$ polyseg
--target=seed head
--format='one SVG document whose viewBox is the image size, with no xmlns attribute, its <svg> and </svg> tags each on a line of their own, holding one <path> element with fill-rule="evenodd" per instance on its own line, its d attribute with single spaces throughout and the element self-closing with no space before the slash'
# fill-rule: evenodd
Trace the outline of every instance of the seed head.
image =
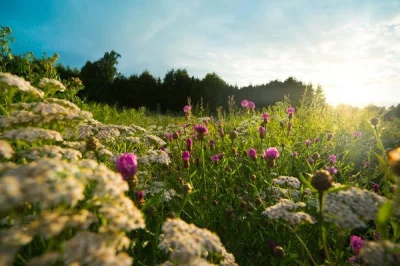
<svg viewBox="0 0 400 266">
<path fill-rule="evenodd" d="M 317 170 L 312 177 L 311 182 L 312 186 L 319 191 L 325 191 L 332 187 L 333 178 L 331 174 L 328 171 L 324 170 Z"/>
</svg>

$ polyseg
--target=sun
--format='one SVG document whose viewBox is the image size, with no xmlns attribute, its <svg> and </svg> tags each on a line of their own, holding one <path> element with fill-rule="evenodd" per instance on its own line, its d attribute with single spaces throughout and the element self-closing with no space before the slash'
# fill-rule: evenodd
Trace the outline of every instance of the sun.
<svg viewBox="0 0 400 266">
<path fill-rule="evenodd" d="M 328 103 L 335 106 L 339 104 L 347 104 L 361 107 L 369 104 L 374 101 L 374 91 L 377 89 L 372 85 L 364 83 L 367 79 L 366 74 L 362 72 L 362 68 L 357 64 L 352 63 L 348 64 L 339 65 L 334 68 L 328 69 L 328 71 L 324 71 L 321 78 L 324 85 L 324 91 Z"/>
</svg>

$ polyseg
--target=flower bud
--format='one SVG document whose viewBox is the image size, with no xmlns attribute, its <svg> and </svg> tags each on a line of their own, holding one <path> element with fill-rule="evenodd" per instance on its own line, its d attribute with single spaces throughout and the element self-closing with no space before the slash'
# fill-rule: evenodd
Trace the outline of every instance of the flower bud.
<svg viewBox="0 0 400 266">
<path fill-rule="evenodd" d="M 325 191 L 332 187 L 333 178 L 331 174 L 328 171 L 324 170 L 317 170 L 312 177 L 311 182 L 312 186 L 319 191 Z"/>
</svg>

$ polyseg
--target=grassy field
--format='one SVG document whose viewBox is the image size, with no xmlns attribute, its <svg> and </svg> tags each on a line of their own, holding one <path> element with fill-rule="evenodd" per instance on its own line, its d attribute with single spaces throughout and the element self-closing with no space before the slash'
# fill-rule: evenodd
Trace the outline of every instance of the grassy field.
<svg viewBox="0 0 400 266">
<path fill-rule="evenodd" d="M 154 114 L 142 109 L 119 109 L 105 105 L 79 102 L 75 103 L 53 97 L 62 85 L 49 82 L 42 83 L 39 91 L 14 76 L 1 74 L 0 83 L 2 98 L 0 124 L 0 185 L 0 265 L 160 265 L 296 265 L 342 265 L 354 263 L 364 265 L 394 265 L 400 261 L 400 239 L 398 174 L 400 137 L 400 122 L 386 121 L 373 109 L 344 106 L 333 107 L 316 102 L 292 108 L 288 99 L 267 108 L 238 107 L 225 112 L 220 109 L 212 118 L 206 110 L 195 109 L 173 115 Z"/>
</svg>

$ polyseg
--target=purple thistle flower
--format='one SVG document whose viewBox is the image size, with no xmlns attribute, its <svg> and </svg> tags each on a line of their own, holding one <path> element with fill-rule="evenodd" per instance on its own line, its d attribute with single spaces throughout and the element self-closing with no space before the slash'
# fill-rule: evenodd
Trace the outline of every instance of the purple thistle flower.
<svg viewBox="0 0 400 266">
<path fill-rule="evenodd" d="M 288 107 L 286 111 L 287 111 L 288 114 L 292 114 L 292 116 L 295 112 L 295 108 L 293 107 Z"/>
<path fill-rule="evenodd" d="M 263 113 L 262 116 L 261 116 L 264 121 L 264 122 L 268 122 L 270 119 L 270 114 L 268 113 Z"/>
<path fill-rule="evenodd" d="M 248 106 L 247 106 L 252 112 L 255 108 L 255 106 L 254 102 L 250 101 L 248 101 Z"/>
<path fill-rule="evenodd" d="M 293 157 L 296 158 L 298 157 L 298 152 L 296 151 L 295 150 L 292 154 Z"/>
<path fill-rule="evenodd" d="M 187 148 L 190 152 L 191 151 L 193 146 L 193 142 L 189 137 L 186 142 L 187 142 Z"/>
<path fill-rule="evenodd" d="M 275 147 L 272 147 L 268 148 L 265 152 L 265 156 L 267 159 L 272 161 L 279 157 L 279 152 L 277 148 Z"/>
<path fill-rule="evenodd" d="M 327 166 L 326 169 L 331 175 L 333 175 L 337 174 L 338 171 L 336 167 L 332 166 L 332 167 Z"/>
<path fill-rule="evenodd" d="M 117 158 L 116 163 L 116 167 L 117 171 L 121 174 L 124 180 L 126 180 L 133 177 L 137 172 L 138 165 L 137 161 L 137 157 L 135 154 L 129 153 L 125 153 L 123 154 Z"/>
<path fill-rule="evenodd" d="M 215 145 L 215 142 L 212 138 L 209 143 L 210 145 L 210 149 L 213 149 Z"/>
<path fill-rule="evenodd" d="M 319 142 L 319 138 L 315 138 L 314 141 L 314 143 L 318 143 Z"/>
<path fill-rule="evenodd" d="M 209 159 L 213 161 L 217 164 L 222 157 L 222 154 L 215 154 L 217 155 L 213 155 L 210 157 L 211 158 Z"/>
<path fill-rule="evenodd" d="M 140 201 L 140 200 L 144 199 L 145 195 L 145 191 L 143 190 L 139 191 L 136 191 L 135 194 L 136 200 Z"/>
<path fill-rule="evenodd" d="M 246 99 L 241 102 L 241 106 L 244 108 L 247 108 L 249 103 Z"/>
<path fill-rule="evenodd" d="M 190 155 L 189 151 L 184 151 L 182 154 L 182 160 L 185 161 L 189 161 L 190 159 Z"/>
<path fill-rule="evenodd" d="M 314 160 L 313 159 L 309 157 L 308 159 L 307 157 L 307 160 L 310 165 L 314 164 Z"/>
<path fill-rule="evenodd" d="M 336 155 L 335 155 L 331 154 L 333 155 L 329 155 L 329 162 L 333 164 L 336 163 L 337 158 Z"/>
<path fill-rule="evenodd" d="M 375 184 L 377 183 L 373 184 L 373 186 L 372 186 L 375 193 L 378 194 L 379 194 L 379 187 L 380 189 L 379 184 Z"/>
<path fill-rule="evenodd" d="M 305 142 L 306 147 L 307 146 L 310 146 L 312 143 L 312 141 L 307 139 Z"/>
<path fill-rule="evenodd" d="M 205 137 L 204 136 L 208 134 L 208 130 L 206 126 L 202 125 L 195 125 L 194 128 L 195 132 L 196 130 L 197 135 L 197 139 L 201 140 Z"/>
<path fill-rule="evenodd" d="M 190 112 L 192 108 L 190 105 L 186 105 L 185 107 L 184 105 L 183 111 L 186 113 L 190 113 Z"/>
<path fill-rule="evenodd" d="M 171 141 L 173 141 L 173 134 L 171 133 L 168 134 L 168 139 Z"/>
<path fill-rule="evenodd" d="M 264 127 L 260 126 L 258 130 L 259 132 L 260 139 L 264 139 L 266 135 L 266 129 Z"/>
<path fill-rule="evenodd" d="M 221 125 L 218 129 L 220 136 L 223 138 L 225 134 L 224 135 L 224 131 Z"/>
<path fill-rule="evenodd" d="M 355 131 L 353 134 L 355 139 L 356 138 L 363 136 L 361 135 L 363 134 L 359 131 Z"/>
<path fill-rule="evenodd" d="M 353 252 L 356 256 L 360 254 L 360 251 L 362 247 L 363 243 L 362 238 L 358 236 L 352 235 L 350 239 L 350 244 Z"/>
<path fill-rule="evenodd" d="M 256 149 L 252 148 L 250 148 L 248 152 L 248 156 L 252 159 L 255 160 L 257 158 L 257 154 Z"/>
</svg>

